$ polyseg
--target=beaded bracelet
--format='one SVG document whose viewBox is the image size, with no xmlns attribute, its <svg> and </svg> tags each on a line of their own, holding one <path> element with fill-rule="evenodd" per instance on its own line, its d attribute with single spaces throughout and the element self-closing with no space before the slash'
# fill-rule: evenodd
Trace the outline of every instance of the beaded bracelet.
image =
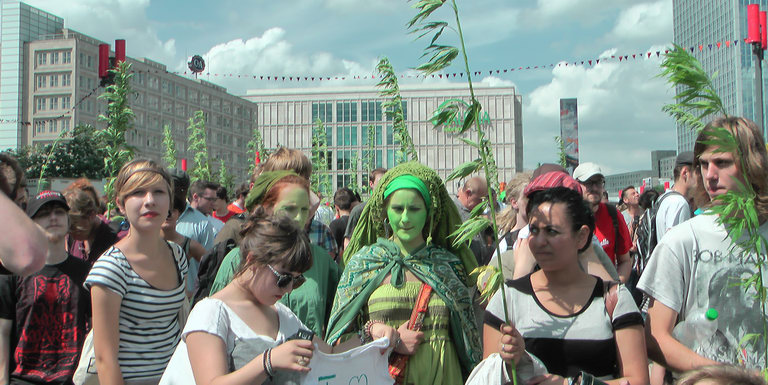
<svg viewBox="0 0 768 385">
<path fill-rule="evenodd" d="M 263 355 L 263 365 L 266 373 L 270 381 L 273 379 L 274 374 L 271 361 L 271 355 L 272 349 L 270 348 L 265 351 Z"/>
<path fill-rule="evenodd" d="M 382 321 L 376 320 L 370 320 L 368 321 L 367 321 L 364 327 L 364 335 L 367 341 L 372 341 L 373 339 L 372 335 L 371 334 L 371 330 L 374 324 L 379 323 L 383 323 Z"/>
</svg>

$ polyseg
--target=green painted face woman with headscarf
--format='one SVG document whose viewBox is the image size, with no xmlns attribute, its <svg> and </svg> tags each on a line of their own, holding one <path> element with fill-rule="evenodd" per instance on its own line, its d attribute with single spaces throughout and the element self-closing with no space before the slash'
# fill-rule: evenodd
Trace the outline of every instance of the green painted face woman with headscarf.
<svg viewBox="0 0 768 385">
<path fill-rule="evenodd" d="M 442 181 L 435 171 L 414 161 L 397 166 L 385 174 L 367 203 L 344 255 L 345 268 L 337 290 L 329 322 L 327 341 L 332 344 L 355 338 L 370 340 L 396 328 L 399 336 L 389 363 L 399 362 L 402 382 L 421 384 L 463 384 L 466 377 L 481 358 L 480 336 L 473 309 L 472 294 L 474 287 L 468 275 L 476 266 L 475 258 L 465 243 L 455 247 L 451 235 L 461 223 L 459 214 Z M 408 322 L 420 296 L 424 297 L 420 328 L 409 327 Z"/>
</svg>

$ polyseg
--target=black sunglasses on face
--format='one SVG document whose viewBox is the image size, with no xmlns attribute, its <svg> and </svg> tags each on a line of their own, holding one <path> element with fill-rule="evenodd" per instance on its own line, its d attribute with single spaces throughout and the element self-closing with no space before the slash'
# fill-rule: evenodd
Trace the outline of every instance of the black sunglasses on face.
<svg viewBox="0 0 768 385">
<path fill-rule="evenodd" d="M 271 265 L 267 265 L 272 272 L 275 276 L 277 280 L 277 286 L 280 288 L 284 288 L 288 286 L 293 281 L 293 289 L 300 287 L 306 280 L 302 273 L 297 276 L 287 273 L 282 274 L 275 270 Z"/>
</svg>

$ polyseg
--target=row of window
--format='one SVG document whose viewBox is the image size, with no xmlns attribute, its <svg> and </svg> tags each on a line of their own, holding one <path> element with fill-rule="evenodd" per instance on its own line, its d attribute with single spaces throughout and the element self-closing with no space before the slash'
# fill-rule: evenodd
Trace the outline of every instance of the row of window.
<svg viewBox="0 0 768 385">
<path fill-rule="evenodd" d="M 360 120 L 358 120 L 358 101 L 340 101 L 335 103 L 336 111 L 336 122 L 373 122 L 390 121 L 390 117 L 385 117 L 380 101 L 360 101 Z M 326 123 L 334 122 L 333 116 L 333 103 L 327 102 L 312 103 L 312 123 L 319 119 Z M 404 118 L 407 121 L 407 103 L 402 101 L 402 107 Z"/>
<path fill-rule="evenodd" d="M 71 96 L 67 95 L 68 96 L 57 96 L 39 97 L 35 98 L 35 112 L 50 111 L 63 110 L 67 110 L 71 108 Z"/>
<path fill-rule="evenodd" d="M 71 49 L 66 50 L 42 51 L 37 51 L 35 54 L 35 61 L 38 66 L 64 64 L 71 64 Z"/>
<path fill-rule="evenodd" d="M 47 131 L 49 133 L 54 133 L 59 132 L 59 130 L 70 130 L 70 120 L 68 117 L 63 119 L 49 120 L 38 120 L 34 121 L 34 130 L 35 134 L 43 134 Z"/>
<path fill-rule="evenodd" d="M 35 75 L 35 90 L 41 90 L 47 88 L 52 88 L 67 87 L 71 86 L 71 73 L 58 73 L 54 74 L 41 74 Z"/>
</svg>

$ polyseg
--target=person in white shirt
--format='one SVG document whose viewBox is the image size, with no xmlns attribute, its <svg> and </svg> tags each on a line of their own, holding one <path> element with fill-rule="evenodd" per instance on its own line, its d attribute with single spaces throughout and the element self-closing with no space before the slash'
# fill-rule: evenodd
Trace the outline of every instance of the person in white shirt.
<svg viewBox="0 0 768 385">
<path fill-rule="evenodd" d="M 673 172 L 674 180 L 674 187 L 660 196 L 657 201 L 656 230 L 657 240 L 660 240 L 672 227 L 689 219 L 692 217 L 691 202 L 697 186 L 697 179 L 694 174 L 693 169 L 693 161 L 694 159 L 693 152 L 681 152 L 677 157 L 675 167 Z"/>
</svg>

